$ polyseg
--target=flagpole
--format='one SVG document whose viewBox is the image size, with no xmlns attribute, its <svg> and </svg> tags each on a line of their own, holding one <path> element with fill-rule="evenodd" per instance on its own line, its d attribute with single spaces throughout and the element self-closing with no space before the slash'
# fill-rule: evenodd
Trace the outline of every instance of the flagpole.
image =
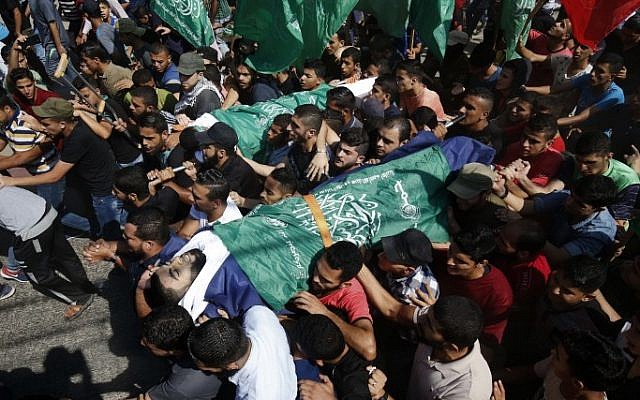
<svg viewBox="0 0 640 400">
<path fill-rule="evenodd" d="M 537 0 L 536 4 L 535 5 L 522 28 L 521 32 L 518 36 L 521 40 L 524 39 L 523 36 L 527 27 L 531 22 L 534 16 L 540 11 L 543 6 L 547 1 L 548 0 Z"/>
</svg>

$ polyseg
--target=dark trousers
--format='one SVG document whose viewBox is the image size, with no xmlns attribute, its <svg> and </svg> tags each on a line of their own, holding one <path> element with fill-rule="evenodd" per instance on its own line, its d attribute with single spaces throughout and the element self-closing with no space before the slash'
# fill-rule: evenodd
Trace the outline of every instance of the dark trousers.
<svg viewBox="0 0 640 400">
<path fill-rule="evenodd" d="M 69 304 L 80 304 L 85 302 L 89 297 L 91 293 L 96 293 L 97 289 L 89 280 L 80 260 L 72 247 L 66 239 L 59 218 L 56 218 L 53 224 L 41 234 L 34 238 L 24 241 L 17 236 L 14 246 L 15 256 L 20 265 L 24 265 L 27 274 L 34 288 L 44 294 Z M 61 273 L 67 280 L 59 276 L 55 271 Z"/>
</svg>

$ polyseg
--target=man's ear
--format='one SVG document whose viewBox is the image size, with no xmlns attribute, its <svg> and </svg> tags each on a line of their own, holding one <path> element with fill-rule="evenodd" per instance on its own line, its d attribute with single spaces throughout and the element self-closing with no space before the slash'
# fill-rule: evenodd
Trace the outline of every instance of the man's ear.
<svg viewBox="0 0 640 400">
<path fill-rule="evenodd" d="M 449 342 L 445 342 L 442 347 L 446 350 L 454 352 L 458 352 L 460 351 L 460 347 L 457 345 Z"/>
<path fill-rule="evenodd" d="M 366 160 L 366 156 L 364 155 L 359 155 L 356 160 L 357 160 L 356 163 L 359 164 L 363 164 L 365 161 Z"/>
</svg>

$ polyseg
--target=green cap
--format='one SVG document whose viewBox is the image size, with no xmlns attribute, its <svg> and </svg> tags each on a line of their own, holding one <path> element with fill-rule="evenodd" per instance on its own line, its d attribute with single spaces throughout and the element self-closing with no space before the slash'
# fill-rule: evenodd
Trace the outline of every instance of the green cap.
<svg viewBox="0 0 640 400">
<path fill-rule="evenodd" d="M 32 107 L 35 114 L 40 118 L 56 118 L 63 119 L 67 120 L 72 118 L 74 110 L 73 105 L 68 101 L 64 99 L 60 98 L 56 98 L 52 97 L 47 99 L 46 101 L 39 106 Z"/>
<path fill-rule="evenodd" d="M 197 72 L 201 72 L 205 70 L 205 66 L 204 61 L 202 56 L 195 52 L 189 52 L 181 55 L 179 61 L 178 72 L 183 75 L 191 75 Z"/>
<path fill-rule="evenodd" d="M 138 27 L 136 23 L 132 19 L 126 18 L 122 18 L 117 21 L 117 26 L 118 32 L 123 33 L 131 33 L 139 37 L 143 36 L 146 31 L 144 28 Z"/>
</svg>

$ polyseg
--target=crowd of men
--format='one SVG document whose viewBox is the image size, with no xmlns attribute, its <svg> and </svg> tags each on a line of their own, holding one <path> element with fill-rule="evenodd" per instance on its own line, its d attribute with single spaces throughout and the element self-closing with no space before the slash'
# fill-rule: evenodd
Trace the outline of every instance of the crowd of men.
<svg viewBox="0 0 640 400">
<path fill-rule="evenodd" d="M 19 283 L 30 283 L 35 289 L 66 304 L 62 318 L 77 319 L 104 290 L 90 282 L 80 260 L 111 262 L 129 275 L 132 302 L 140 319 L 141 343 L 155 356 L 168 358 L 171 368 L 166 378 L 139 394 L 138 399 L 384 400 L 397 399 L 635 399 L 640 391 L 640 225 L 637 218 L 640 160 L 640 13 L 632 14 L 594 49 L 573 38 L 571 22 L 557 2 L 552 1 L 535 16 L 528 39 L 517 44 L 519 57 L 505 62 L 495 21 L 479 1 L 468 18 L 454 17 L 443 61 L 438 60 L 411 26 L 403 39 L 386 35 L 373 17 L 356 10 L 329 42 L 321 57 L 269 76 L 255 71 L 245 57 L 257 48 L 232 35 L 235 0 L 205 1 L 216 36 L 213 46 L 195 48 L 160 18 L 146 1 L 85 0 L 81 6 L 67 0 L 6 0 L 0 12 L 8 31 L 2 49 L 0 116 L 0 227 L 12 238 L 1 273 L 0 300 L 10 299 Z M 241 268 L 226 262 L 212 273 L 207 265 L 225 258 L 216 252 L 216 226 L 236 221 L 254 209 L 311 193 L 320 184 L 356 170 L 367 170 L 427 143 L 437 146 L 453 137 L 467 137 L 494 156 L 491 164 L 466 163 L 445 182 L 450 199 L 446 212 L 449 242 L 432 244 L 426 234 L 414 228 L 381 239 L 381 244 L 365 249 L 343 240 L 326 247 L 309 269 L 309 290 L 295 293 L 284 310 L 271 310 Z M 307 103 L 272 119 L 260 153 L 248 158 L 238 149 L 240 132 L 224 122 L 203 123 L 212 112 L 276 99 L 297 92 L 328 88 L 325 109 Z M 64 235 L 80 231 L 92 238 L 81 255 L 76 254 Z M 371 93 L 358 98 L 346 85 L 374 77 Z M 189 299 L 190 287 L 204 284 L 205 299 Z M 204 301 L 206 305 L 194 316 L 184 303 Z"/>
</svg>

